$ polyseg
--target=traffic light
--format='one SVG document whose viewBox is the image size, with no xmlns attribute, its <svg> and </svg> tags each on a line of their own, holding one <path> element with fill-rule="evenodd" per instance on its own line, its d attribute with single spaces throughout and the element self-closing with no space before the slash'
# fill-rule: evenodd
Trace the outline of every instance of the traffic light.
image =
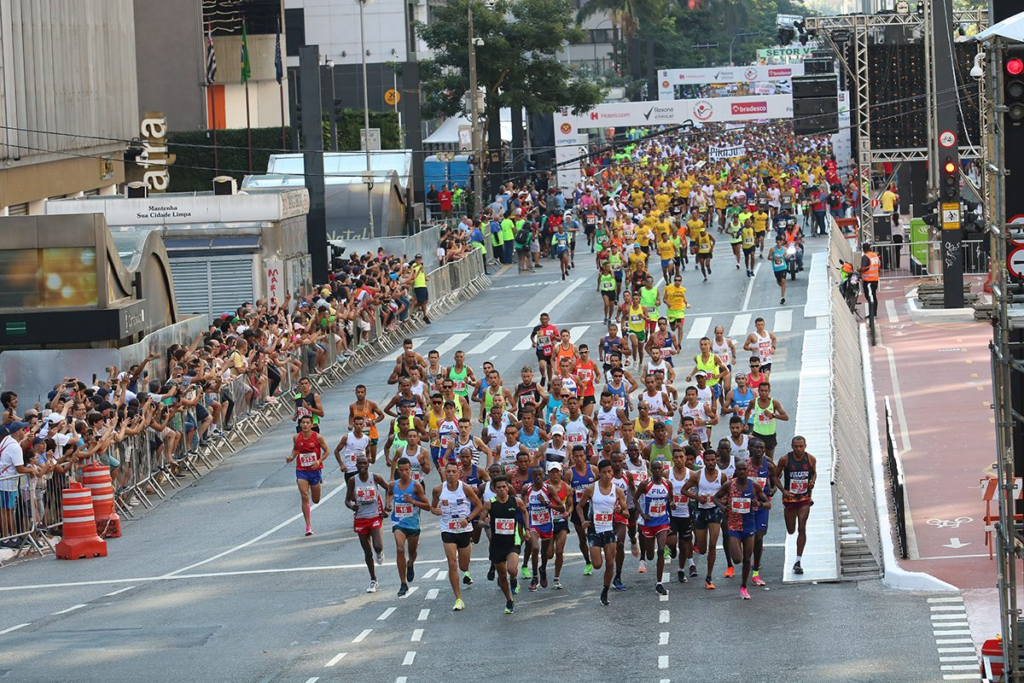
<svg viewBox="0 0 1024 683">
<path fill-rule="evenodd" d="M 780 46 L 785 47 L 791 44 L 796 35 L 795 31 L 789 27 L 783 26 L 778 28 L 778 38 Z"/>
<path fill-rule="evenodd" d="M 967 200 L 962 200 L 962 227 L 965 233 L 979 233 L 984 232 L 984 227 L 981 220 L 981 216 L 977 212 L 978 207 L 980 206 L 978 202 L 974 202 Z"/>
<path fill-rule="evenodd" d="M 1006 107 L 1006 122 L 1015 128 L 1024 125 L 1024 50 L 1020 47 L 1012 47 L 1007 49 L 1006 55 L 1004 59 L 1004 103 Z"/>
<path fill-rule="evenodd" d="M 938 200 L 930 202 L 927 202 L 922 205 L 922 220 L 927 225 L 934 228 L 939 228 L 940 220 L 938 209 Z"/>
<path fill-rule="evenodd" d="M 940 191 L 942 199 L 947 201 L 951 201 L 956 199 L 959 193 L 959 188 L 958 165 L 956 159 L 951 155 L 947 155 L 943 158 L 940 170 Z"/>
</svg>

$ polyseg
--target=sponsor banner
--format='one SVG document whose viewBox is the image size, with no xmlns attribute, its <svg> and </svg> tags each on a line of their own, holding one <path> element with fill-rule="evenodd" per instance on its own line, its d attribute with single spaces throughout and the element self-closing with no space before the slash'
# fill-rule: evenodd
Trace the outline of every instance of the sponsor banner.
<svg viewBox="0 0 1024 683">
<path fill-rule="evenodd" d="M 742 157 L 746 155 L 746 148 L 742 145 L 736 146 L 710 146 L 708 150 L 708 162 L 714 162 L 725 159 Z"/>
<path fill-rule="evenodd" d="M 756 65 L 732 67 L 676 69 L 662 70 L 658 72 L 659 100 L 674 100 L 674 88 L 678 85 L 699 85 L 741 83 L 761 83 L 781 81 L 789 81 L 791 77 L 804 75 L 804 64 L 799 63 L 788 65 Z"/>
<path fill-rule="evenodd" d="M 778 47 L 762 49 L 757 49 L 757 59 L 763 59 L 781 58 L 792 57 L 805 57 L 810 56 L 813 52 L 819 48 L 816 44 L 808 43 L 808 46 L 792 47 Z M 797 66 L 796 63 L 788 66 Z"/>
<path fill-rule="evenodd" d="M 629 102 L 600 104 L 590 111 L 576 115 L 567 110 L 556 111 L 553 118 L 557 140 L 570 138 L 561 132 L 568 123 L 568 130 L 577 131 L 581 129 L 616 127 L 629 128 L 690 123 L 731 122 L 785 118 L 792 118 L 792 96 L 787 94 L 773 95 L 648 102 Z"/>
</svg>

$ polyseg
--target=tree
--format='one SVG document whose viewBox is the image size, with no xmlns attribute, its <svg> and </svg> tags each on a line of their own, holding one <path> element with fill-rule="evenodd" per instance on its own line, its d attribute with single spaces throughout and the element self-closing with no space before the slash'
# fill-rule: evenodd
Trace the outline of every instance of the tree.
<svg viewBox="0 0 1024 683">
<path fill-rule="evenodd" d="M 571 0 L 499 0 L 491 5 L 477 0 L 451 0 L 434 8 L 434 20 L 430 25 L 417 24 L 417 30 L 424 41 L 434 52 L 434 59 L 420 62 L 423 97 L 423 116 L 430 118 L 469 114 L 471 103 L 465 96 L 469 88 L 468 59 L 468 1 L 473 10 L 474 34 L 481 42 L 476 49 L 477 83 L 484 93 L 484 105 L 481 116 L 488 132 L 488 150 L 500 154 L 500 108 L 505 107 L 522 107 L 532 114 L 549 113 L 566 106 L 576 113 L 587 111 L 603 99 L 603 90 L 558 59 L 557 54 L 565 45 L 583 43 L 586 34 L 572 23 L 573 11 Z"/>
<path fill-rule="evenodd" d="M 580 23 L 597 14 L 606 13 L 610 15 L 614 31 L 623 37 L 626 48 L 628 72 L 634 80 L 641 78 L 640 45 L 636 37 L 641 28 L 657 22 L 662 16 L 669 4 L 669 0 L 587 0 L 577 12 L 577 22 Z"/>
</svg>

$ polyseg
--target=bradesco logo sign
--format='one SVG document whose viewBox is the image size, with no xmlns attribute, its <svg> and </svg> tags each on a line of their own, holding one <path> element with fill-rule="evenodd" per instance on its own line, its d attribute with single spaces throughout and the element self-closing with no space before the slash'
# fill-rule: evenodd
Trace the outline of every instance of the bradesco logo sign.
<svg viewBox="0 0 1024 683">
<path fill-rule="evenodd" d="M 732 115 L 743 116 L 747 115 L 768 114 L 768 107 L 767 102 L 761 101 L 762 102 L 734 103 L 731 104 L 731 111 Z"/>
<path fill-rule="evenodd" d="M 768 69 L 768 77 L 771 78 L 784 77 L 788 77 L 792 75 L 792 68 L 780 68 L 776 69 Z"/>
</svg>

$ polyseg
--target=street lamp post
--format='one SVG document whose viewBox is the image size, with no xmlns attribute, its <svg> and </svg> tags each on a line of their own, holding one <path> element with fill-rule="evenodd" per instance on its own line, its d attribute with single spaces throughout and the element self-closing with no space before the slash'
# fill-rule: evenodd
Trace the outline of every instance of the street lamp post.
<svg viewBox="0 0 1024 683">
<path fill-rule="evenodd" d="M 730 43 L 729 50 L 729 58 L 730 66 L 735 66 L 733 56 L 733 50 L 735 42 L 738 38 L 742 37 L 746 37 L 760 35 L 760 32 L 742 32 L 735 35 L 732 39 Z"/>
<path fill-rule="evenodd" d="M 329 74 L 330 81 L 329 98 L 330 132 L 331 141 L 329 148 L 334 151 L 338 151 L 338 142 L 336 100 L 334 73 L 334 63 L 332 59 L 327 59 L 326 64 Z"/>
<path fill-rule="evenodd" d="M 365 6 L 369 5 L 374 0 L 356 0 L 359 4 L 361 50 L 364 109 L 364 145 L 366 157 L 366 172 L 364 178 L 364 182 L 367 186 L 368 220 L 368 233 L 371 237 L 375 235 L 372 196 L 373 183 L 372 162 L 370 148 L 368 94 L 368 88 L 365 35 L 364 14 Z"/>
<path fill-rule="evenodd" d="M 479 124 L 478 86 L 477 82 L 476 51 L 477 39 L 474 34 L 472 3 L 467 1 L 468 24 L 469 92 L 471 103 L 471 144 L 475 162 L 473 168 L 474 190 L 473 194 L 474 200 L 473 216 L 474 220 L 480 215 L 482 209 L 483 185 L 482 171 L 484 155 L 482 137 Z"/>
</svg>

